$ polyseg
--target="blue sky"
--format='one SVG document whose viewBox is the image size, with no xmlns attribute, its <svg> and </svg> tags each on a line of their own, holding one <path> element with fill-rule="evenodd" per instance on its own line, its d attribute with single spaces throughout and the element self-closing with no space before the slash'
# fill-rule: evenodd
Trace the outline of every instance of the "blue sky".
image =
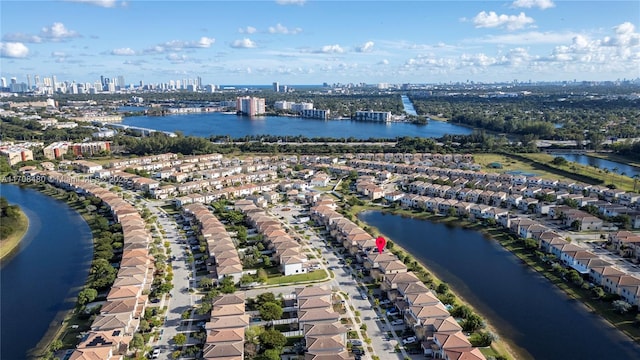
<svg viewBox="0 0 640 360">
<path fill-rule="evenodd" d="M 488 1 L 310 1 L 298 0 L 229 1 L 148 1 L 136 0 L 10 1 L 0 0 L 1 43 L 0 76 L 26 82 L 26 75 L 45 77 L 55 75 L 59 81 L 94 82 L 102 75 L 112 78 L 122 75 L 127 83 L 156 83 L 200 76 L 205 84 L 268 84 L 277 81 L 283 84 L 363 83 L 442 83 L 468 81 L 485 82 L 505 81 L 598 80 L 632 79 L 640 77 L 640 1 L 564 1 L 542 0 Z"/>
</svg>

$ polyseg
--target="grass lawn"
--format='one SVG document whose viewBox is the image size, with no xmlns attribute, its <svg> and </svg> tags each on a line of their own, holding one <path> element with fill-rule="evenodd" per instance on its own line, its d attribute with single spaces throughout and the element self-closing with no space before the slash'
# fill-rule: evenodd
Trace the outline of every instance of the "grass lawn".
<svg viewBox="0 0 640 360">
<path fill-rule="evenodd" d="M 17 247 L 27 231 L 29 226 L 29 220 L 22 210 L 19 210 L 19 217 L 17 221 L 17 225 L 14 232 L 7 237 L 7 238 L 0 241 L 0 259 L 2 259 L 7 255 L 11 253 Z"/>
<path fill-rule="evenodd" d="M 172 215 L 180 213 L 171 205 L 164 205 L 160 207 L 169 215 Z"/>
<path fill-rule="evenodd" d="M 269 285 L 293 283 L 299 282 L 316 281 L 324 279 L 330 275 L 323 270 L 317 270 L 308 273 L 304 273 L 300 274 L 286 276 L 282 275 L 271 277 L 267 280 L 267 284 Z"/>
<path fill-rule="evenodd" d="M 564 180 L 569 180 L 569 178 L 545 171 L 528 163 L 515 159 L 503 154 L 488 153 L 486 154 L 474 154 L 473 156 L 476 163 L 483 166 L 483 171 L 501 173 L 512 171 L 521 171 L 527 173 L 533 173 L 542 178 Z M 495 162 L 502 164 L 502 169 L 497 169 L 489 168 L 488 165 Z M 552 157 L 549 161 L 553 159 Z"/>
</svg>

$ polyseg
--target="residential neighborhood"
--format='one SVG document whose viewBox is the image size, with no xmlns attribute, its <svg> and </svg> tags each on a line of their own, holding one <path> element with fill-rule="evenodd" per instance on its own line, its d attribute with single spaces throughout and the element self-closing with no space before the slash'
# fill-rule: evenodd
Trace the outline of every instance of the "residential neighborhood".
<svg viewBox="0 0 640 360">
<path fill-rule="evenodd" d="M 482 346 L 478 346 L 478 329 L 449 302 L 448 288 L 429 284 L 394 253 L 377 250 L 375 236 L 343 212 L 340 184 L 353 180 L 350 190 L 360 202 L 382 209 L 409 209 L 498 226 L 522 239 L 529 239 L 548 260 L 575 272 L 590 286 L 602 288 L 637 309 L 640 304 L 640 278 L 637 265 L 640 258 L 640 196 L 601 187 L 502 173 L 484 173 L 474 164 L 472 155 L 415 153 L 411 154 L 359 153 L 339 156 L 258 156 L 228 157 L 217 154 L 190 156 L 166 154 L 118 160 L 101 164 L 84 160 L 62 161 L 56 169 L 20 168 L 24 175 L 45 179 L 48 184 L 85 196 L 98 198 L 109 211 L 114 222 L 122 225 L 123 241 L 121 262 L 113 265 L 118 272 L 89 329 L 68 359 L 121 359 L 131 355 L 141 331 L 147 335 L 151 315 L 163 310 L 176 313 L 161 320 L 142 346 L 152 358 L 194 357 L 208 359 L 242 359 L 266 352 L 288 359 L 390 359 L 426 357 L 445 359 L 485 359 Z M 344 273 L 355 293 L 341 291 L 341 286 L 331 286 L 337 273 Z M 384 336 L 372 337 L 373 328 L 359 326 L 370 311 L 365 323 L 374 325 Z M 279 329 L 283 343 L 263 334 Z M 280 309 L 273 318 L 263 319 L 269 307 Z M 624 229 L 613 219 L 621 214 L 628 220 Z M 173 288 L 158 291 L 164 282 Z M 326 253 L 334 253 L 338 258 L 327 259 Z M 180 270 L 187 276 L 175 277 Z"/>
</svg>

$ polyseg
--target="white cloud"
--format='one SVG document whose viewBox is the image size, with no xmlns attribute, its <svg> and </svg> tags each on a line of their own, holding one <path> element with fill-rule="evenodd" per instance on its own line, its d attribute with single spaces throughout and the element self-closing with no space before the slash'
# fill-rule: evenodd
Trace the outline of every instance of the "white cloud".
<svg viewBox="0 0 640 360">
<path fill-rule="evenodd" d="M 278 23 L 274 28 L 273 26 L 268 28 L 268 32 L 272 34 L 292 34 L 294 35 L 299 33 L 303 31 L 302 30 L 301 28 L 288 29 L 288 28 Z"/>
<path fill-rule="evenodd" d="M 246 26 L 248 27 L 238 29 L 238 32 L 244 34 L 252 34 L 256 32 L 257 30 L 256 28 L 251 26 Z"/>
<path fill-rule="evenodd" d="M 49 27 L 44 27 L 41 29 L 40 36 L 43 38 L 48 39 L 52 41 L 58 41 L 77 37 L 81 37 L 77 32 L 67 29 L 63 23 L 59 22 L 55 22 Z"/>
<path fill-rule="evenodd" d="M 516 0 L 512 3 L 512 7 L 519 8 L 538 8 L 542 10 L 555 7 L 555 5 L 552 0 Z"/>
<path fill-rule="evenodd" d="M 356 48 L 356 51 L 359 52 L 370 52 L 372 51 L 374 46 L 374 42 L 373 41 L 369 41 Z"/>
<path fill-rule="evenodd" d="M 389 63 L 390 62 L 386 59 L 382 59 L 378 64 L 383 65 L 388 65 Z"/>
<path fill-rule="evenodd" d="M 192 44 L 194 45 L 193 47 L 204 48 L 208 48 L 213 44 L 215 43 L 215 39 L 213 38 L 205 37 L 201 37 L 199 41 L 195 43 Z M 193 46 L 186 46 L 188 47 L 192 47 Z"/>
<path fill-rule="evenodd" d="M 27 57 L 29 53 L 29 49 L 22 43 L 18 42 L 0 42 L 0 56 L 7 58 L 23 58 Z"/>
<path fill-rule="evenodd" d="M 256 43 L 248 38 L 246 38 L 239 40 L 235 40 L 230 46 L 234 48 L 254 48 L 257 46 Z"/>
<path fill-rule="evenodd" d="M 151 54 L 159 54 L 164 53 L 168 51 L 174 51 L 181 50 L 187 48 L 209 48 L 216 42 L 215 38 L 203 37 L 196 41 L 191 41 L 173 40 L 160 44 L 156 45 L 151 48 L 144 49 L 142 53 Z"/>
<path fill-rule="evenodd" d="M 315 52 L 319 53 L 343 53 L 344 51 L 344 49 L 338 45 L 336 44 L 332 45 L 326 45 L 324 46 L 319 50 Z"/>
<path fill-rule="evenodd" d="M 136 51 L 130 48 L 116 48 L 118 49 L 113 49 L 111 52 L 112 55 L 123 56 L 129 56 L 136 55 Z"/>
<path fill-rule="evenodd" d="M 175 53 L 171 53 L 166 56 L 166 59 L 172 62 L 173 63 L 184 63 L 187 59 L 187 57 L 188 56 Z"/>
<path fill-rule="evenodd" d="M 7 33 L 9 34 L 5 34 L 2 38 L 4 41 L 11 42 L 34 43 L 41 43 L 43 39 L 36 35 L 21 33 Z"/>
<path fill-rule="evenodd" d="M 58 51 L 53 51 L 51 54 L 52 57 L 65 57 L 67 56 L 66 53 Z"/>
<path fill-rule="evenodd" d="M 114 0 L 65 0 L 69 2 L 84 3 L 101 7 L 108 8 L 112 8 L 116 6 L 118 1 Z M 124 1 L 123 3 L 123 7 L 125 5 Z"/>
<path fill-rule="evenodd" d="M 276 3 L 280 5 L 304 5 L 306 1 L 307 0 L 276 0 Z"/>
<path fill-rule="evenodd" d="M 469 42 L 475 43 L 479 42 L 484 43 L 507 45 L 521 45 L 544 44 L 559 44 L 571 41 L 577 34 L 572 32 L 566 32 L 562 33 L 554 32 L 546 32 L 530 31 L 528 32 L 524 32 L 494 35 L 489 35 L 483 38 L 469 40 Z"/>
<path fill-rule="evenodd" d="M 482 11 L 473 18 L 473 22 L 476 28 L 486 28 L 505 27 L 509 30 L 515 30 L 523 28 L 528 25 L 534 23 L 533 18 L 526 16 L 524 12 L 522 12 L 518 15 L 507 15 L 503 14 L 499 15 L 492 11 L 488 13 L 484 11 Z"/>
<path fill-rule="evenodd" d="M 550 55 L 542 60 L 569 63 L 572 67 L 577 68 L 597 65 L 619 70 L 624 69 L 628 69 L 636 72 L 640 65 L 640 33 L 636 32 L 635 27 L 632 23 L 625 22 L 613 28 L 614 32 L 614 36 L 607 36 L 602 39 L 592 39 L 585 35 L 579 34 L 574 37 L 569 45 L 561 45 L 554 48 Z"/>
</svg>

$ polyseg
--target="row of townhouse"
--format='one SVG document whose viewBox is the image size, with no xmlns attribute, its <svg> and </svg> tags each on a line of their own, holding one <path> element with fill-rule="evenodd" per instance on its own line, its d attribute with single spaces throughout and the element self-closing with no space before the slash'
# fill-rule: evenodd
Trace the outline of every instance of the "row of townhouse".
<svg viewBox="0 0 640 360">
<path fill-rule="evenodd" d="M 425 356 L 444 359 L 470 359 L 477 360 L 485 358 L 478 348 L 473 347 L 459 324 L 450 314 L 446 307 L 440 302 L 436 296 L 413 272 L 408 271 L 392 274 L 385 274 L 382 279 L 381 289 L 402 315 L 406 325 L 413 328 L 419 340 Z"/>
<path fill-rule="evenodd" d="M 638 278 L 638 290 L 616 286 L 618 282 L 603 280 L 597 271 L 590 266 L 596 266 L 600 267 L 602 263 L 598 256 L 583 248 L 570 243 L 562 237 L 537 221 L 510 215 L 506 209 L 477 204 L 472 204 L 457 200 L 427 197 L 413 194 L 405 194 L 400 199 L 401 204 L 405 207 L 441 213 L 449 213 L 450 209 L 454 207 L 456 216 L 468 216 L 473 219 L 492 219 L 505 228 L 523 238 L 530 238 L 537 241 L 539 248 L 554 255 L 563 264 L 590 278 L 594 284 L 601 286 L 608 292 L 620 295 L 624 300 L 633 305 L 640 305 L 640 278 L 627 275 L 625 284 L 634 283 Z M 602 227 L 602 220 L 583 211 L 560 205 L 553 205 L 548 213 L 551 218 L 562 218 L 564 223 L 569 225 L 577 220 L 580 230 L 596 230 Z M 623 232 L 619 235 L 619 239 L 630 238 L 629 245 L 623 248 L 621 239 L 617 241 L 617 247 L 629 252 L 637 258 L 638 254 L 633 233 Z M 607 267 L 615 269 L 610 263 L 605 262 Z M 616 274 L 621 271 L 616 269 Z"/>
<path fill-rule="evenodd" d="M 619 295 L 625 301 L 632 305 L 640 306 L 640 276 L 632 275 L 622 271 L 609 262 L 602 259 L 592 252 L 569 242 L 565 238 L 548 228 L 530 219 L 514 217 L 505 217 L 498 222 L 521 237 L 534 239 L 543 252 L 554 255 L 563 265 L 571 268 L 588 277 L 591 282 L 603 288 L 606 292 Z M 611 235 L 611 239 L 618 247 L 626 239 L 633 241 L 635 234 L 624 231 L 620 231 Z"/>
<path fill-rule="evenodd" d="M 212 301 L 212 308 L 209 321 L 205 323 L 206 338 L 202 358 L 208 360 L 244 360 L 244 350 L 245 330 L 249 325 L 249 316 L 245 311 L 245 296 L 244 292 L 236 292 L 232 294 L 225 294 L 215 297 Z"/>
<path fill-rule="evenodd" d="M 188 217 L 193 216 L 201 235 L 206 240 L 208 253 L 207 266 L 209 272 L 214 274 L 214 278 L 219 281 L 225 277 L 229 277 L 233 279 L 235 283 L 238 283 L 243 274 L 242 264 L 236 247 L 231 237 L 224 226 L 215 215 L 212 214 L 208 207 L 200 203 L 194 203 L 185 207 L 184 210 Z"/>
<path fill-rule="evenodd" d="M 278 263 L 281 271 L 285 276 L 305 273 L 309 270 L 307 257 L 299 243 L 298 239 L 293 239 L 282 227 L 281 223 L 268 214 L 262 209 L 258 207 L 250 200 L 237 200 L 234 205 L 236 210 L 240 211 L 246 215 L 248 224 L 257 230 L 268 244 L 267 249 L 272 251 L 272 259 Z"/>
<path fill-rule="evenodd" d="M 595 197 L 624 206 L 634 208 L 640 208 L 640 194 L 600 186 L 568 181 L 561 181 L 553 179 L 544 179 L 534 176 L 511 174 L 486 173 L 481 171 L 462 170 L 455 168 L 446 168 L 430 166 L 423 166 L 389 163 L 389 162 L 353 160 L 347 163 L 355 169 L 364 168 L 378 170 L 384 170 L 400 174 L 415 174 L 414 176 L 425 177 L 421 175 L 439 176 L 439 180 L 445 181 L 449 180 L 454 182 L 460 179 L 466 179 L 470 182 L 459 182 L 454 185 L 462 185 L 466 187 L 496 191 L 500 191 L 510 194 L 518 193 L 524 197 L 533 197 L 538 193 L 542 193 L 547 190 L 563 191 L 575 194 L 583 194 L 588 197 Z M 525 192 L 528 187 L 529 191 Z"/>
<path fill-rule="evenodd" d="M 392 162 L 401 162 L 414 163 L 428 160 L 446 163 L 472 163 L 474 160 L 472 154 L 451 154 L 429 153 L 356 153 L 353 158 L 360 160 L 372 160 Z"/>
<path fill-rule="evenodd" d="M 619 254 L 621 256 L 631 258 L 640 261 L 640 234 L 627 231 L 617 231 L 619 232 L 611 233 L 608 237 L 615 249 Z"/>
<path fill-rule="evenodd" d="M 304 337 L 305 351 L 305 360 L 338 359 L 352 359 L 346 346 L 347 338 L 347 330 L 345 326 L 340 323 L 340 315 L 333 310 L 333 296 L 331 290 L 323 286 L 315 287 L 309 287 L 297 288 L 295 291 L 298 320 L 298 327 L 302 332 Z"/>
<path fill-rule="evenodd" d="M 627 215 L 631 218 L 632 226 L 636 228 L 640 227 L 640 212 L 620 204 L 613 204 L 607 201 L 599 199 L 596 195 L 586 196 L 579 194 L 572 194 L 563 190 L 558 191 L 536 187 L 526 186 L 508 189 L 512 185 L 504 185 L 498 188 L 494 187 L 497 191 L 490 190 L 472 189 L 459 185 L 453 186 L 430 183 L 422 181 L 414 181 L 404 185 L 409 191 L 420 194 L 448 199 L 456 199 L 471 202 L 517 209 L 524 212 L 535 212 L 539 214 L 549 214 L 555 203 L 575 202 L 579 207 L 590 205 L 596 207 L 601 216 L 606 217 L 621 215 Z M 584 230 L 596 230 L 602 227 L 601 220 L 582 212 L 576 212 L 580 218 L 581 224 L 593 223 L 593 226 L 585 226 Z M 541 201 L 536 197 L 543 194 L 547 199 L 551 197 L 555 201 L 551 202 Z M 571 225 L 573 219 L 566 224 Z"/>
<path fill-rule="evenodd" d="M 183 207 L 189 204 L 196 203 L 209 203 L 223 198 L 227 199 L 244 197 L 249 196 L 255 193 L 268 193 L 273 191 L 277 187 L 278 183 L 276 182 L 264 182 L 266 183 L 252 184 L 247 184 L 238 186 L 234 186 L 218 190 L 205 193 L 195 193 L 179 197 L 173 199 L 173 203 L 178 207 Z"/>
<path fill-rule="evenodd" d="M 373 278 L 382 281 L 381 289 L 403 315 L 406 324 L 414 329 L 417 337 L 420 341 L 425 356 L 431 356 L 446 359 L 485 359 L 478 349 L 473 348 L 455 319 L 451 317 L 447 309 L 413 272 L 409 271 L 406 265 L 401 261 L 394 254 L 375 250 L 375 240 L 367 233 L 352 222 L 335 211 L 335 206 L 329 198 L 323 198 L 321 204 L 317 204 L 310 209 L 314 221 L 325 226 L 338 241 L 342 240 L 349 252 L 370 271 Z"/>
<path fill-rule="evenodd" d="M 49 182 L 55 185 L 84 195 L 97 197 L 109 208 L 115 220 L 122 225 L 123 239 L 123 246 L 122 257 L 115 281 L 107 294 L 106 301 L 102 306 L 98 315 L 92 323 L 88 334 L 69 357 L 74 360 L 95 359 L 123 359 L 128 350 L 128 345 L 138 327 L 148 300 L 146 295 L 149 291 L 153 280 L 154 266 L 154 260 L 148 249 L 151 238 L 146 228 L 145 223 L 136 209 L 116 194 L 93 183 L 72 178 L 59 173 L 47 172 L 47 177 Z"/>
</svg>

